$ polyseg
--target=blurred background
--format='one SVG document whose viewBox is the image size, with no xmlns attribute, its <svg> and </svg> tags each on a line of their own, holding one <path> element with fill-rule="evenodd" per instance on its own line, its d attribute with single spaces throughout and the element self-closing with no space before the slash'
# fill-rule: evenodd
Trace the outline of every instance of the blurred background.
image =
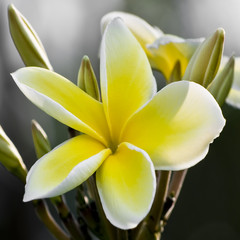
<svg viewBox="0 0 240 240">
<path fill-rule="evenodd" d="M 29 21 L 40 37 L 47 52 L 51 63 L 56 71 L 76 83 L 77 75 L 81 60 L 84 54 L 89 56 L 97 76 L 99 76 L 99 63 L 98 54 L 100 39 L 100 20 L 103 15 L 113 10 L 128 11 L 141 17 L 152 25 L 156 25 L 166 33 L 178 35 L 184 38 L 191 38 L 206 37 L 213 33 L 218 27 L 222 27 L 226 30 L 225 55 L 240 55 L 240 30 L 239 26 L 240 18 L 240 0 L 180 0 L 87 0 L 0 0 L 0 123 L 8 135 L 17 147 L 28 168 L 36 161 L 31 134 L 31 119 L 36 119 L 46 131 L 53 147 L 68 138 L 67 128 L 45 114 L 27 100 L 19 90 L 10 77 L 10 73 L 24 66 L 11 40 L 8 28 L 7 13 L 8 4 L 13 3 Z M 227 124 L 220 137 L 211 145 L 209 153 L 205 160 L 189 170 L 179 199 L 163 235 L 163 240 L 240 240 L 240 115 L 240 111 L 224 104 L 223 111 Z M 22 203 L 24 188 L 21 182 L 6 171 L 4 167 L 0 166 L 0 239 L 49 240 L 53 239 L 43 225 L 37 218 L 31 203 Z M 157 78 L 161 77 L 158 73 Z"/>
</svg>

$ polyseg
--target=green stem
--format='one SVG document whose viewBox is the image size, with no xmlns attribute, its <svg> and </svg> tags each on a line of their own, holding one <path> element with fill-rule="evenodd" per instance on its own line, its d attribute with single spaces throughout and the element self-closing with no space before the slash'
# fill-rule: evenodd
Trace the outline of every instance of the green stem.
<svg viewBox="0 0 240 240">
<path fill-rule="evenodd" d="M 55 221 L 50 213 L 47 205 L 44 200 L 36 200 L 32 202 L 35 208 L 36 213 L 39 218 L 45 225 L 52 234 L 54 236 L 59 240 L 70 240 L 70 238 L 60 227 Z"/>
<path fill-rule="evenodd" d="M 92 198 L 89 197 L 89 193 L 86 190 L 86 189 L 84 185 L 86 185 L 86 181 L 80 185 L 77 189 L 76 203 L 77 205 L 78 222 L 87 229 L 91 230 L 94 233 L 100 232 L 99 231 L 100 228 L 97 220 L 98 216 L 95 203 Z"/>
<path fill-rule="evenodd" d="M 167 196 L 169 184 L 171 173 L 171 171 L 161 171 L 160 174 L 160 176 L 158 175 L 159 182 L 157 187 L 156 194 L 153 204 L 148 217 L 148 226 L 151 232 L 155 233 L 156 232 L 161 232 L 160 220 L 161 220 L 162 213 L 165 201 Z"/>
<path fill-rule="evenodd" d="M 82 232 L 78 223 L 75 218 L 72 214 L 67 205 L 63 196 L 57 196 L 59 197 L 52 198 L 51 201 L 55 207 L 58 212 L 60 218 L 66 228 L 70 234 L 73 240 L 77 240 L 90 239 L 85 237 L 87 237 L 88 236 L 84 236 Z"/>
<path fill-rule="evenodd" d="M 147 220 L 146 218 L 137 228 L 138 229 L 134 231 L 133 234 L 129 235 L 132 237 L 129 239 L 138 240 L 160 240 L 161 234 L 161 232 L 154 233 L 150 231 Z"/>
<path fill-rule="evenodd" d="M 41 199 L 37 200 L 34 200 L 33 203 L 36 213 L 39 219 L 41 220 L 56 239 L 61 240 L 70 240 L 70 238 L 57 223 L 54 218 L 53 218 L 45 201 Z M 27 169 L 21 175 L 20 179 L 24 184 L 26 183 Z"/>
<path fill-rule="evenodd" d="M 171 181 L 168 193 L 168 195 L 172 195 L 176 198 L 178 198 L 181 190 L 182 188 L 183 183 L 185 179 L 188 169 L 183 170 L 174 172 L 173 171 L 172 181 Z"/>
<path fill-rule="evenodd" d="M 167 203 L 165 204 L 163 213 L 162 218 L 164 226 L 166 225 L 169 218 L 175 206 L 180 193 L 186 176 L 188 169 L 183 170 L 174 172 L 173 173 L 172 179 L 169 187 Z"/>
<path fill-rule="evenodd" d="M 117 240 L 128 240 L 128 231 L 126 230 L 117 229 Z"/>
<path fill-rule="evenodd" d="M 100 199 L 96 185 L 96 182 L 95 175 L 93 175 L 87 180 L 87 184 L 90 192 L 90 196 L 92 197 L 95 202 L 97 211 L 100 219 L 100 224 L 102 225 L 103 229 L 102 229 L 104 240 L 114 240 L 116 239 L 116 235 L 114 227 L 111 224 L 106 217 Z"/>
<path fill-rule="evenodd" d="M 171 171 L 157 171 L 156 174 L 157 183 L 157 187 L 154 201 L 153 202 L 152 207 L 148 215 L 145 220 L 141 223 L 135 231 L 134 238 L 134 239 L 139 240 L 151 239 L 152 240 L 160 240 L 162 230 L 160 222 L 163 210 L 164 205 L 168 191 L 169 183 L 171 175 Z"/>
</svg>

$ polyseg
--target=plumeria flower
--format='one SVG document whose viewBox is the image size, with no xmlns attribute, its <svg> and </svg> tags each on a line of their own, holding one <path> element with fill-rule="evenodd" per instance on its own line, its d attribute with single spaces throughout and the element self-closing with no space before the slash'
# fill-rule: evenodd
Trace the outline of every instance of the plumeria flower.
<svg viewBox="0 0 240 240">
<path fill-rule="evenodd" d="M 23 93 L 35 104 L 47 113 L 61 122 L 83 133 L 65 142 L 38 160 L 29 171 L 25 190 L 24 201 L 55 196 L 62 194 L 78 186 L 90 176 L 96 172 L 96 183 L 101 202 L 106 216 L 112 224 L 121 229 L 127 229 L 134 228 L 149 212 L 155 193 L 156 186 L 155 169 L 166 170 L 178 170 L 190 167 L 194 165 L 204 158 L 208 151 L 209 145 L 220 133 L 225 123 L 221 110 L 211 94 L 201 86 L 193 82 L 182 81 L 170 84 L 156 94 L 156 85 L 147 56 L 139 43 L 120 18 L 112 20 L 105 29 L 102 40 L 100 55 L 100 70 L 102 103 L 94 99 L 68 80 L 54 72 L 40 68 L 29 67 L 23 68 L 12 74 L 16 83 Z"/>
<path fill-rule="evenodd" d="M 232 87 L 230 91 L 226 100 L 227 103 L 232 106 L 238 108 L 240 108 L 240 57 L 235 57 L 234 75 L 234 77 Z M 229 59 L 228 57 L 224 56 L 222 59 L 221 65 L 220 67 L 220 71 L 222 71 L 222 70 L 228 61 Z"/>
<path fill-rule="evenodd" d="M 135 15 L 129 13 L 116 11 L 107 14 L 102 18 L 101 23 L 101 28 L 103 32 L 108 23 L 113 19 L 117 17 L 121 17 L 125 23 L 137 39 L 145 51 L 149 59 L 152 68 L 161 71 L 167 81 L 168 81 L 175 66 L 179 61 L 180 65 L 181 78 L 184 73 L 190 59 L 197 48 L 201 43 L 204 39 L 203 38 L 191 39 L 184 39 L 178 36 L 173 35 L 169 34 L 165 34 L 159 29 L 150 25 L 146 21 Z"/>
<path fill-rule="evenodd" d="M 229 58 L 225 56 L 222 57 L 223 44 L 224 40 L 224 30 L 220 28 L 213 35 L 206 39 L 206 41 L 212 38 L 212 39 L 208 47 L 203 47 L 202 41 L 203 43 L 204 38 L 190 39 L 184 39 L 178 36 L 168 34 L 164 34 L 161 30 L 148 24 L 146 21 L 135 15 L 124 12 L 115 11 L 107 14 L 101 19 L 101 28 L 103 32 L 108 23 L 114 18 L 121 17 L 130 30 L 134 35 L 141 45 L 146 53 L 150 62 L 152 68 L 159 70 L 164 76 L 167 83 L 173 81 L 185 79 L 186 80 L 191 80 L 199 83 L 208 89 L 208 81 L 200 83 L 199 79 L 204 80 L 202 76 L 206 74 L 205 79 L 211 75 L 214 77 L 218 70 L 218 61 L 220 62 L 222 58 L 222 63 L 219 72 L 221 72 L 226 64 Z M 240 108 L 240 81 L 239 74 L 240 58 L 235 58 L 234 79 L 232 87 L 226 100 L 227 103 L 235 107 Z M 187 67 L 190 72 L 193 72 L 193 68 L 189 66 L 190 61 L 197 51 L 201 50 L 200 56 L 197 58 L 204 63 L 199 67 L 199 61 L 196 65 L 196 69 L 199 69 L 198 79 L 190 79 L 186 77 Z M 226 92 L 228 87 L 224 86 L 224 92 Z M 218 95 L 223 93 L 220 89 L 217 94 Z M 211 54 L 208 56 L 204 53 L 206 51 Z M 226 80 L 224 85 L 228 84 L 230 83 Z M 207 66 L 209 65 L 212 60 L 212 66 Z M 215 69 L 212 68 L 214 64 L 216 65 Z M 204 70 L 204 67 L 209 69 Z M 225 102 L 225 96 L 223 102 Z"/>
</svg>

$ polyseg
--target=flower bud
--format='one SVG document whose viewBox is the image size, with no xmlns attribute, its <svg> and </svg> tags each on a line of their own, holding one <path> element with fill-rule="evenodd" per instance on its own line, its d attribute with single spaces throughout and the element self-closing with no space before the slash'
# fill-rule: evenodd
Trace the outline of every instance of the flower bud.
<svg viewBox="0 0 240 240">
<path fill-rule="evenodd" d="M 82 60 L 78 75 L 78 85 L 81 89 L 94 98 L 99 101 L 100 100 L 100 96 L 99 89 L 96 77 L 93 70 L 91 63 L 88 57 L 86 56 L 84 56 Z"/>
<path fill-rule="evenodd" d="M 189 62 L 194 53 L 200 44 L 203 40 L 203 38 L 193 39 L 184 39 L 174 35 L 166 34 L 155 40 L 155 42 L 147 45 L 148 50 L 150 54 L 148 54 L 149 60 L 152 67 L 153 68 L 160 71 L 164 76 L 167 82 L 171 82 L 169 79 L 177 61 L 181 62 L 180 63 L 181 71 L 182 75 L 184 73 Z"/>
<path fill-rule="evenodd" d="M 223 29 L 219 28 L 216 32 L 205 40 L 198 48 L 192 57 L 188 65 L 182 80 L 186 80 L 193 81 L 200 84 L 205 87 L 206 87 L 211 83 L 215 76 L 218 70 L 222 56 L 224 40 L 224 34 L 225 34 Z"/>
<path fill-rule="evenodd" d="M 232 106 L 237 108 L 240 109 L 240 57 L 235 57 L 234 72 L 233 83 L 231 87 L 230 91 L 227 97 L 226 102 Z M 227 57 L 224 57 L 222 63 L 222 65 L 226 65 L 225 64 Z"/>
<path fill-rule="evenodd" d="M 47 55 L 41 42 L 35 31 L 21 13 L 15 8 L 12 3 L 8 8 L 8 12 L 9 24 L 10 32 L 14 43 L 23 61 L 26 66 L 35 66 L 45 68 L 51 70 L 53 69 L 48 59 Z"/>
<path fill-rule="evenodd" d="M 168 82 L 169 80 L 169 83 L 177 81 L 180 81 L 181 79 L 181 65 L 180 61 L 177 61 L 175 64 L 170 76 Z"/>
<path fill-rule="evenodd" d="M 51 151 L 51 148 L 47 135 L 40 125 L 34 120 L 32 120 L 32 135 L 35 148 L 35 150 L 37 158 L 41 158 L 44 155 L 50 151 Z"/>
<path fill-rule="evenodd" d="M 222 71 L 220 71 L 212 82 L 207 88 L 209 91 L 214 97 L 220 106 L 222 106 L 229 93 L 230 90 L 233 82 L 234 70 L 234 57 L 231 57 L 228 62 L 225 66 Z"/>
<path fill-rule="evenodd" d="M 37 158 L 41 158 L 44 155 L 51 151 L 51 148 L 47 135 L 43 129 L 40 125 L 36 120 L 32 120 L 32 133 L 35 150 Z M 62 202 L 61 196 L 55 196 L 57 197 L 50 198 L 51 202 L 55 204 L 58 204 Z"/>
<path fill-rule="evenodd" d="M 0 161 L 7 170 L 24 182 L 26 181 L 27 170 L 25 164 L 24 164 L 20 155 L 18 151 L 14 145 L 5 133 L 2 127 L 0 125 Z"/>
</svg>

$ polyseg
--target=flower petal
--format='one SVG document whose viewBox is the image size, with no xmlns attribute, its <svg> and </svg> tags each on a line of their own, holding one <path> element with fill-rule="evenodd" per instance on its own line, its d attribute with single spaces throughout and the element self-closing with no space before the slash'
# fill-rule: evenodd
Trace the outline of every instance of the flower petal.
<svg viewBox="0 0 240 240">
<path fill-rule="evenodd" d="M 115 18 L 119 17 L 124 20 L 125 23 L 130 30 L 134 35 L 139 42 L 146 53 L 148 57 L 152 67 L 162 72 L 167 80 L 168 81 L 175 65 L 178 60 L 181 65 L 181 71 L 183 76 L 187 65 L 191 57 L 199 45 L 203 40 L 203 38 L 195 39 L 184 39 L 177 36 L 168 34 L 164 34 L 161 30 L 148 24 L 146 21 L 135 15 L 123 12 L 110 12 L 103 17 L 101 21 L 101 29 L 103 33 L 108 23 Z"/>
<path fill-rule="evenodd" d="M 107 159 L 97 171 L 96 177 L 97 181 L 97 186 L 102 204 L 106 215 L 110 222 L 115 226 L 122 229 L 127 229 L 134 228 L 148 213 L 151 207 L 155 193 L 156 185 L 155 173 L 153 165 L 147 153 L 129 143 L 121 143 L 118 147 L 117 151 Z"/>
<path fill-rule="evenodd" d="M 103 105 L 110 128 L 110 131 L 112 135 L 113 142 L 118 142 L 119 135 L 123 126 L 128 119 L 135 111 L 149 100 L 156 93 L 156 83 L 154 78 L 147 58 L 143 50 L 138 42 L 127 27 L 126 27 L 121 19 L 117 18 L 112 21 L 106 28 L 103 37 L 101 48 L 101 54 L 100 58 L 101 62 L 101 85 Z"/>
<path fill-rule="evenodd" d="M 101 29 L 102 33 L 103 33 L 108 23 L 114 19 L 115 18 L 120 17 L 131 31 L 144 49 L 147 50 L 146 45 L 146 44 L 150 44 L 152 43 L 158 38 L 163 35 L 163 33 L 160 29 L 156 28 L 155 28 L 150 25 L 144 20 L 137 16 L 129 13 L 114 11 L 116 12 L 111 12 L 107 14 L 102 18 L 101 23 Z"/>
<path fill-rule="evenodd" d="M 220 133 L 225 123 L 221 110 L 217 103 L 210 93 L 204 88 L 198 84 L 192 82 L 182 81 L 170 84 L 159 92 L 153 99 L 133 116 L 126 125 L 120 141 L 127 141 L 144 150 L 148 153 L 154 164 L 156 169 L 169 170 L 178 170 L 187 168 L 194 165 L 204 158 L 208 151 L 209 145 Z"/>
<path fill-rule="evenodd" d="M 184 39 L 174 35 L 164 35 L 155 40 L 155 42 L 147 46 L 149 52 L 151 53 L 149 59 L 152 67 L 162 72 L 166 79 L 168 80 L 177 61 L 179 61 L 181 65 L 181 72 L 183 76 L 190 59 L 197 48 L 204 39 L 203 38 L 195 39 Z"/>
<path fill-rule="evenodd" d="M 111 150 L 104 147 L 101 143 L 86 135 L 80 135 L 67 141 L 39 159 L 32 167 L 29 172 L 27 178 L 27 182 L 25 189 L 24 201 L 29 201 L 34 199 L 50 197 L 56 196 L 64 193 L 74 188 L 79 185 L 95 172 L 106 158 L 111 154 Z"/>
<path fill-rule="evenodd" d="M 232 87 L 226 100 L 226 102 L 232 106 L 237 107 L 235 108 L 240 108 L 240 57 L 235 57 L 234 75 L 234 78 L 233 82 Z M 224 64 L 225 62 L 224 66 L 227 62 L 228 58 L 223 58 Z M 222 65 L 221 68 L 223 69 Z"/>
<path fill-rule="evenodd" d="M 108 129 L 103 109 L 102 104 L 91 97 L 75 85 L 65 78 L 51 71 L 40 68 L 30 67 L 20 69 L 11 75 L 20 89 L 25 95 L 28 98 L 41 109 L 59 121 L 77 130 L 85 133 L 105 143 L 108 136 Z"/>
</svg>

